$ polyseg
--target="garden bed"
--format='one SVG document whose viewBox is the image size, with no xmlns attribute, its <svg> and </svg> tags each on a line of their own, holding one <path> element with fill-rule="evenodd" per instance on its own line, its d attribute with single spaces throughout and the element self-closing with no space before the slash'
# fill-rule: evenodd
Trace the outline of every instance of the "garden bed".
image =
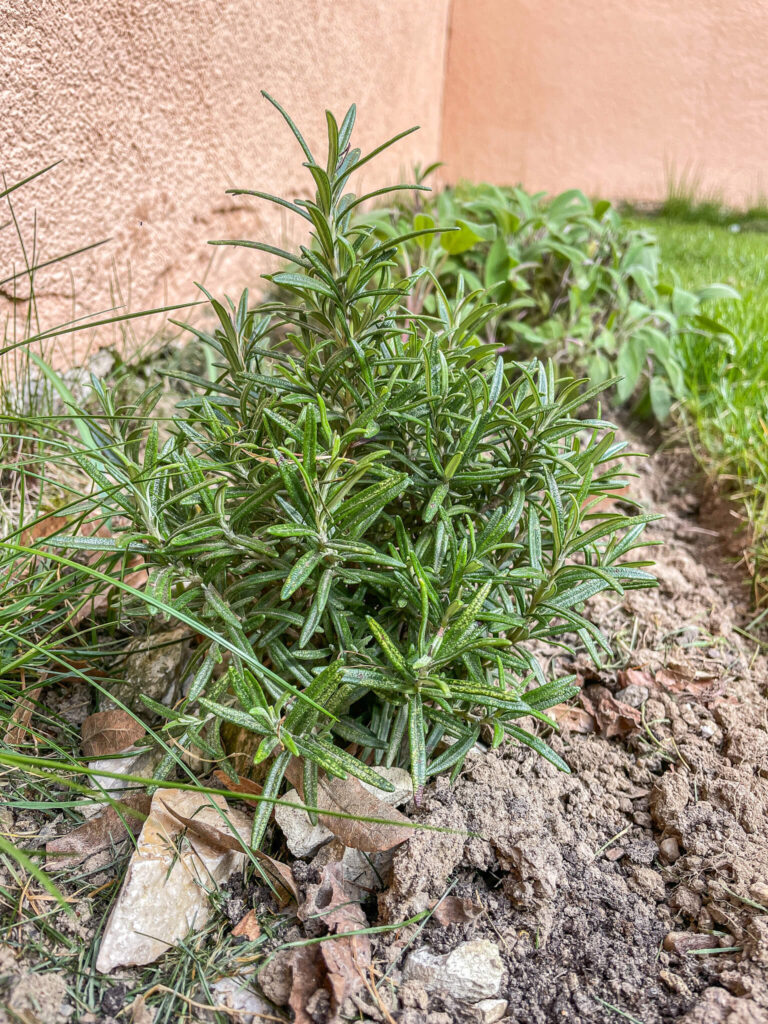
<svg viewBox="0 0 768 1024">
<path fill-rule="evenodd" d="M 357 929 L 385 925 L 392 929 L 369 935 L 371 966 L 358 995 L 344 1007 L 351 1019 L 436 1024 L 483 1019 L 477 1007 L 401 974 L 408 958 L 426 949 L 441 955 L 481 939 L 496 947 L 505 971 L 499 993 L 509 1022 L 618 1021 L 754 1024 L 768 1019 L 768 745 L 765 659 L 738 630 L 750 618 L 746 593 L 723 552 L 728 541 L 703 514 L 694 472 L 680 457 L 657 454 L 641 464 L 635 495 L 666 515 L 652 530 L 660 589 L 597 598 L 590 614 L 616 636 L 616 660 L 599 671 L 580 661 L 556 667 L 581 674 L 582 696 L 560 716 L 563 736 L 550 740 L 573 768 L 566 776 L 518 744 L 470 755 L 454 788 L 443 778 L 428 785 L 421 808 L 406 808 L 413 819 L 455 831 L 419 831 L 395 852 L 391 880 L 379 895 L 351 884 L 350 900 L 363 902 Z M 206 986 L 239 969 L 260 970 L 274 949 L 273 963 L 295 956 L 283 946 L 325 930 L 300 924 L 291 908 L 280 913 L 264 887 L 244 891 L 235 876 L 208 929 L 151 969 L 123 969 L 86 984 L 82 973 L 93 960 L 104 921 L 104 895 L 117 882 L 129 844 L 84 862 L 67 889 L 75 900 L 75 921 L 41 903 L 32 886 L 21 895 L 3 966 L 7 998 L 22 1020 L 109 1022 L 147 990 L 158 1019 L 216 1020 L 203 1012 Z M 336 858 L 332 843 L 304 861 L 285 855 L 299 885 L 300 907 Z M 230 932 L 251 904 L 273 922 L 272 934 L 243 945 Z M 310 1020 L 322 1020 L 326 1004 L 316 991 L 324 974 L 302 978 Z M 88 710 L 76 693 L 59 692 L 55 703 L 76 723 Z M 35 817 L 21 813 L 3 829 L 34 845 Z M 408 926 L 397 926 L 443 899 L 450 910 Z M 52 941 L 51 928 L 77 940 L 77 955 Z M 38 835 L 38 843 L 50 839 L 56 823 Z M 219 1011 L 218 1020 L 250 1019 Z M 6 872 L 2 888 L 15 888 Z M 268 993 L 281 998 L 273 979 Z"/>
</svg>

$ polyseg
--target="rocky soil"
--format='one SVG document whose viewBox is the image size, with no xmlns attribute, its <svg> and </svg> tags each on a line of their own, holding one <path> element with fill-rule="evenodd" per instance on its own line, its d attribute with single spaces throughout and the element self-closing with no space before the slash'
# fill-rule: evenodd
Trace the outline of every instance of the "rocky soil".
<svg viewBox="0 0 768 1024">
<path fill-rule="evenodd" d="M 404 805 L 411 819 L 450 831 L 416 831 L 407 843 L 370 859 L 347 851 L 321 830 L 302 847 L 285 814 L 277 814 L 276 851 L 287 834 L 298 857 L 283 848 L 300 896 L 285 929 L 260 946 L 251 975 L 220 984 L 218 1017 L 181 1002 L 185 1020 L 291 1019 L 308 1024 L 340 1019 L 405 1024 L 586 1022 L 652 1024 L 762 1024 L 768 1020 L 768 666 L 756 643 L 739 631 L 749 619 L 749 598 L 719 529 L 713 529 L 687 468 L 670 457 L 656 456 L 639 468 L 633 496 L 666 516 L 649 531 L 660 588 L 597 598 L 590 614 L 616 641 L 616 656 L 600 669 L 555 650 L 543 651 L 554 672 L 580 674 L 581 698 L 560 715 L 562 734 L 549 740 L 573 769 L 567 776 L 519 745 L 472 752 L 454 786 L 439 778 L 426 789 L 422 806 Z M 152 1021 L 152 1011 L 141 1002 L 141 1018 L 117 1005 L 79 1016 L 60 977 L 38 990 L 57 1011 L 35 1007 L 32 979 L 5 950 L 0 970 L 10 1020 Z M 234 878 L 218 909 L 235 924 L 249 909 L 274 911 L 268 891 Z M 124 970 L 116 979 L 123 991 L 139 984 L 139 973 Z M 81 926 L 84 945 L 97 939 L 98 920 Z M 328 934 L 343 936 L 331 942 L 277 949 Z M 362 939 L 356 934 L 371 926 L 381 929 Z M 430 916 L 402 925 L 427 909 Z"/>
</svg>

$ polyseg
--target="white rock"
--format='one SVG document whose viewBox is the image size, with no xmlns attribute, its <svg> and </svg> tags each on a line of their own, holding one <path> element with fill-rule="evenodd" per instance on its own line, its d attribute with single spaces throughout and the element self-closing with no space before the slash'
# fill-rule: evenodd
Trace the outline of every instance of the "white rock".
<svg viewBox="0 0 768 1024">
<path fill-rule="evenodd" d="M 245 853 L 217 849 L 194 837 L 178 842 L 184 827 L 166 808 L 165 804 L 182 816 L 224 832 L 233 832 L 227 821 L 244 837 L 248 835 L 249 821 L 242 813 L 229 809 L 223 798 L 206 796 L 190 791 L 160 789 L 154 795 L 150 811 L 141 831 L 120 893 L 105 928 L 96 965 L 97 971 L 106 972 L 119 965 L 141 965 L 153 962 L 193 929 L 202 929 L 210 914 L 209 894 L 245 864 Z M 219 814 L 213 802 L 226 813 L 226 819 Z"/>
<path fill-rule="evenodd" d="M 131 790 L 143 789 L 147 783 L 133 782 L 111 776 L 118 773 L 127 775 L 143 777 L 149 779 L 162 757 L 162 751 L 155 749 L 145 750 L 138 743 L 139 749 L 138 753 L 133 746 L 120 754 L 122 756 L 92 760 L 88 767 L 95 773 L 101 770 L 111 772 L 110 776 L 95 774 L 89 776 L 88 783 L 90 787 L 100 792 L 106 792 L 113 798 L 119 798 Z M 93 817 L 103 812 L 104 803 L 95 802 L 82 809 L 83 817 Z"/>
<path fill-rule="evenodd" d="M 506 1000 L 502 999 L 487 999 L 479 1002 L 474 1005 L 474 1010 L 479 1012 L 479 1021 L 483 1024 L 496 1024 L 505 1016 L 508 1004 Z"/>
<path fill-rule="evenodd" d="M 406 962 L 403 973 L 403 981 L 417 980 L 429 991 L 444 991 L 458 999 L 473 1003 L 497 997 L 500 991 L 504 973 L 504 969 L 497 945 L 487 940 L 475 940 L 461 944 L 448 954 L 437 955 L 428 947 L 423 947 L 410 954 Z"/>
<path fill-rule="evenodd" d="M 282 831 L 289 849 L 293 856 L 300 858 L 313 855 L 319 847 L 332 838 L 332 833 L 323 824 L 312 825 L 305 811 L 277 804 L 274 809 L 275 820 Z M 304 803 L 295 789 L 290 789 L 282 799 L 288 802 L 299 804 Z"/>
<path fill-rule="evenodd" d="M 277 1020 L 273 1005 L 265 999 L 263 995 L 250 986 L 248 977 L 237 976 L 223 978 L 211 985 L 211 992 L 217 1005 L 223 1005 L 236 1012 L 234 1015 L 239 1024 L 258 1024 L 265 1019 Z"/>
<path fill-rule="evenodd" d="M 312 825 L 305 811 L 295 808 L 278 805 L 275 809 L 275 820 L 283 833 L 289 850 L 297 858 L 312 856 L 320 846 L 332 838 L 333 833 L 322 824 Z M 413 795 L 412 781 L 409 773 L 404 769 L 396 767 L 391 768 L 377 767 L 376 772 L 393 784 L 395 788 L 391 793 L 385 792 L 367 783 L 362 783 L 365 789 L 388 805 L 398 807 L 410 800 Z M 292 789 L 285 794 L 284 801 L 300 804 L 304 803 L 297 791 Z"/>
</svg>

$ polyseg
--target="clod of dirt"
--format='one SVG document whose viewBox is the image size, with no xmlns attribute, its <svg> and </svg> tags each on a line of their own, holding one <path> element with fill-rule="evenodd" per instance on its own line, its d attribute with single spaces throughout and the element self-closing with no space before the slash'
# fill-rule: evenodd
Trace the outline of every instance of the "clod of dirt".
<svg viewBox="0 0 768 1024">
<path fill-rule="evenodd" d="M 767 1024 L 768 1014 L 749 1000 L 733 996 L 723 988 L 713 987 L 705 991 L 700 1002 L 682 1019 L 681 1024 Z"/>
<path fill-rule="evenodd" d="M 428 991 L 446 992 L 454 998 L 472 1003 L 497 997 L 500 991 L 504 974 L 504 968 L 497 945 L 487 940 L 477 940 L 463 943 L 447 954 L 436 954 L 425 945 L 408 956 L 403 971 L 403 981 L 417 981 Z"/>
<path fill-rule="evenodd" d="M 71 1019 L 72 1007 L 67 1004 L 67 980 L 63 974 L 56 972 L 40 974 L 25 971 L 13 983 L 6 1006 L 13 1012 L 13 1019 L 22 1020 L 31 1024 L 58 1024 Z"/>
</svg>

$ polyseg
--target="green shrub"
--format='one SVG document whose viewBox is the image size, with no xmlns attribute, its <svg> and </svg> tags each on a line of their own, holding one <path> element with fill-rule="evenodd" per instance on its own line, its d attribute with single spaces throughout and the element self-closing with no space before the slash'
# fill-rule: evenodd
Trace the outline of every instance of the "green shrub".
<svg viewBox="0 0 768 1024">
<path fill-rule="evenodd" d="M 618 376 L 613 398 L 620 404 L 634 399 L 639 415 L 653 414 L 660 422 L 666 420 L 673 400 L 685 398 L 686 386 L 677 347 L 681 334 L 700 334 L 709 338 L 723 329 L 701 313 L 703 300 L 734 295 L 732 289 L 717 284 L 694 292 L 659 281 L 659 248 L 651 232 L 628 226 L 608 201 L 593 202 L 576 189 L 551 198 L 522 190 L 484 185 L 462 186 L 444 191 L 425 203 L 400 203 L 369 218 L 382 238 L 398 236 L 411 228 L 426 228 L 438 223 L 459 225 L 456 233 L 418 237 L 400 249 L 404 272 L 423 271 L 411 297 L 410 308 L 436 315 L 463 291 L 484 288 L 505 307 L 492 322 L 492 337 L 512 355 L 553 354 L 561 363 L 585 372 L 594 383 Z"/>
<path fill-rule="evenodd" d="M 292 266 L 268 277 L 283 296 L 251 309 L 247 292 L 238 302 L 209 300 L 218 322 L 213 332 L 196 331 L 217 365 L 215 380 L 183 374 L 193 396 L 182 400 L 172 435 L 163 441 L 151 420 L 152 392 L 135 407 L 122 408 L 94 381 L 104 414 L 88 421 L 89 442 L 76 456 L 97 487 L 87 504 L 116 531 L 113 540 L 71 539 L 60 543 L 103 550 L 112 561 L 140 552 L 150 573 L 141 608 L 193 624 L 201 637 L 197 673 L 183 705 L 173 710 L 145 701 L 183 747 L 193 741 L 212 757 L 223 756 L 217 728 L 226 720 L 262 736 L 256 761 L 271 759 L 264 794 L 275 797 L 291 756 L 303 759 L 306 803 L 313 805 L 319 771 L 390 787 L 375 766 L 407 762 L 418 795 L 429 776 L 458 768 L 481 735 L 498 745 L 506 736 L 529 745 L 565 771 L 564 761 L 520 719 L 555 727 L 544 711 L 575 693 L 571 679 L 548 679 L 534 651 L 540 644 L 582 642 L 595 658 L 607 641 L 582 612 L 583 603 L 600 591 L 650 586 L 654 578 L 630 557 L 649 516 L 626 516 L 604 499 L 622 487 L 615 463 L 623 448 L 601 419 L 579 419 L 579 410 L 600 388 L 556 378 L 552 363 L 504 361 L 491 327 L 508 313 L 507 297 L 478 288 L 442 305 L 435 316 L 409 312 L 424 274 L 402 274 L 402 249 L 411 238 L 431 238 L 438 228 L 416 225 L 401 236 L 382 239 L 352 215 L 365 198 L 345 192 L 351 174 L 401 135 L 365 156 L 351 147 L 354 107 L 340 125 L 328 114 L 328 162 L 319 165 L 289 118 L 317 191 L 313 202 L 265 196 L 305 220 L 314 240 L 295 255 L 258 242 L 234 241 L 278 255 Z M 261 841 L 271 806 L 264 802 L 254 822 L 254 843 Z"/>
</svg>

